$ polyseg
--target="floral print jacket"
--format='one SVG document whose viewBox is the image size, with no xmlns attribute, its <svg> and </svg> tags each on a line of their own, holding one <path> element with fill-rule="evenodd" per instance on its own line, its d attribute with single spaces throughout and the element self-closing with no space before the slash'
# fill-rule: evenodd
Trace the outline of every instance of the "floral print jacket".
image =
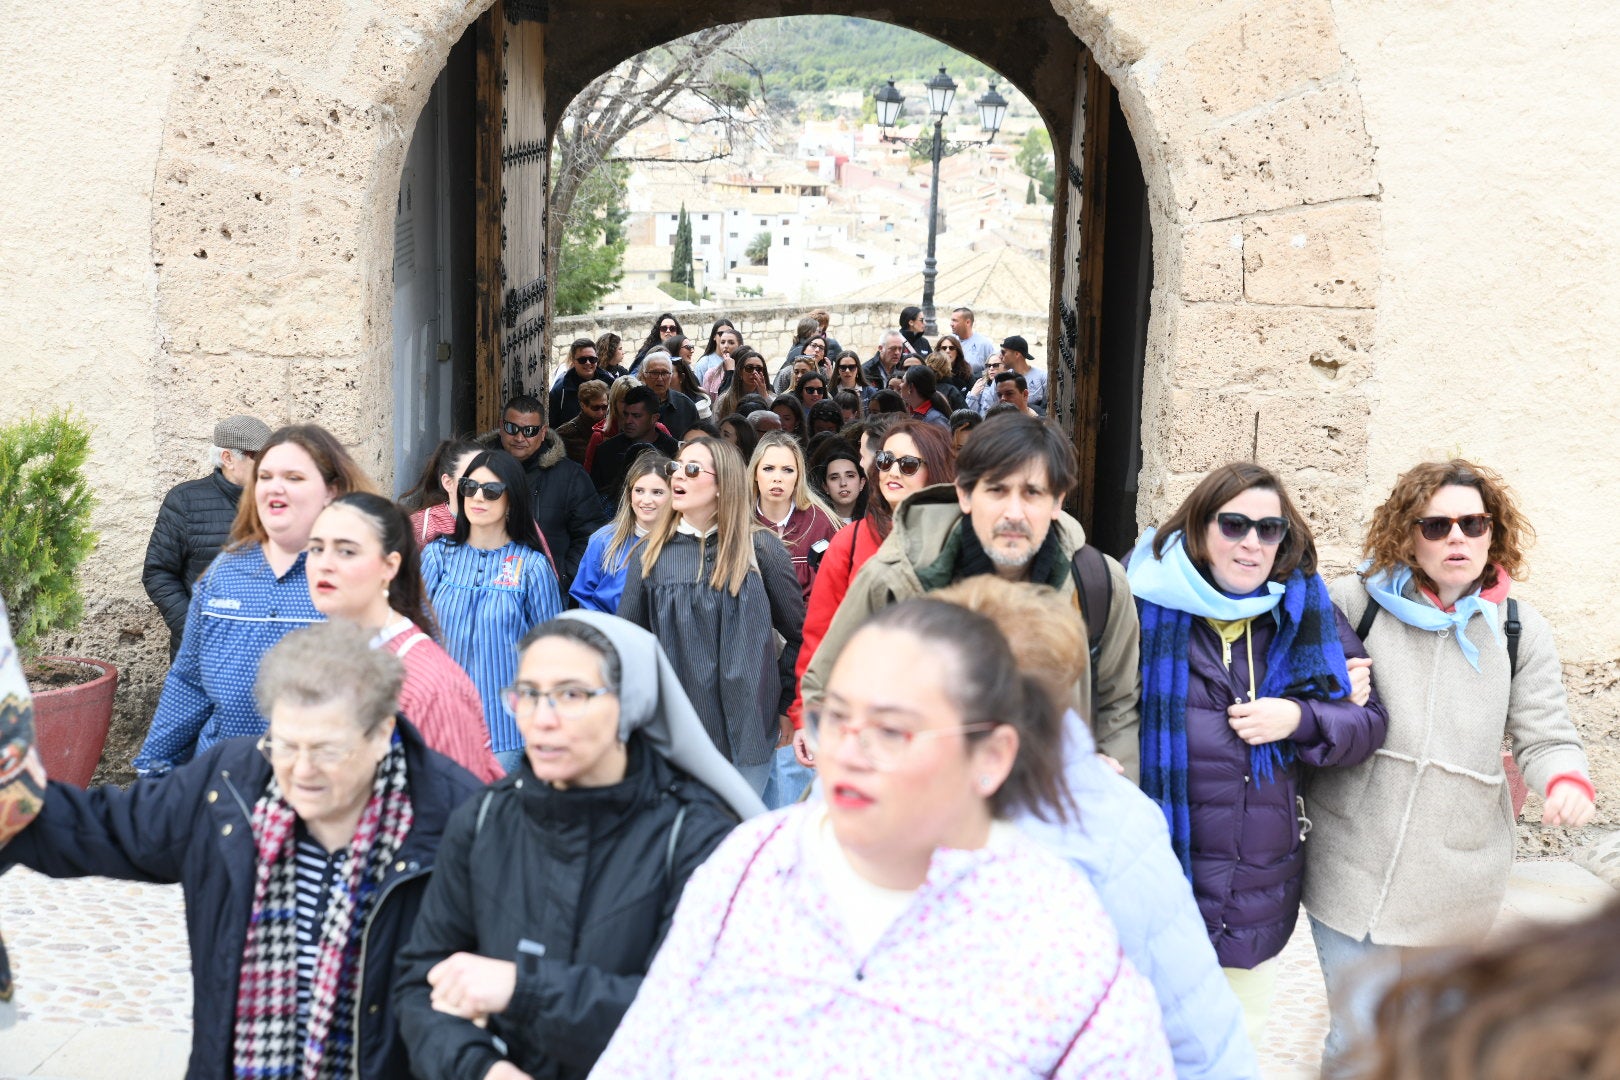
<svg viewBox="0 0 1620 1080">
<path fill-rule="evenodd" d="M 856 955 L 810 852 L 819 806 L 802 804 L 743 823 L 690 879 L 668 935 L 632 1005 L 592 1077 L 1008 1077 L 1169 1078 L 1174 1072 L 1151 986 L 1128 963 L 1096 895 L 1079 872 L 1019 834 L 979 851 L 940 849 L 910 906 L 865 955 Z"/>
</svg>

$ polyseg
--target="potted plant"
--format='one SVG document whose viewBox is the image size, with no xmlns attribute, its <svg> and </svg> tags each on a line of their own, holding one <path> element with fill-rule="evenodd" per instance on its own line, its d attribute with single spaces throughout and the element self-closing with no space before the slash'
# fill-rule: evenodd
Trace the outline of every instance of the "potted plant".
<svg viewBox="0 0 1620 1080">
<path fill-rule="evenodd" d="M 31 689 L 40 753 L 49 776 L 83 786 L 90 782 L 108 735 L 118 670 L 104 661 L 77 657 L 42 657 L 37 654 L 38 641 L 51 631 L 73 629 L 83 617 L 83 601 L 77 578 L 78 569 L 98 539 L 89 527 L 94 500 L 83 471 L 89 452 L 89 427 L 68 412 L 55 412 L 0 425 L 0 593 L 9 608 L 14 639 Z"/>
</svg>

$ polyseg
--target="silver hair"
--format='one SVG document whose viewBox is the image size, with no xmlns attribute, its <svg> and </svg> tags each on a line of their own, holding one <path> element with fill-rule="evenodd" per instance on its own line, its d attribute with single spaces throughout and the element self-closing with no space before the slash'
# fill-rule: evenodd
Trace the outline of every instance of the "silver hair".
<svg viewBox="0 0 1620 1080">
<path fill-rule="evenodd" d="M 647 363 L 655 359 L 661 359 L 669 363 L 673 372 L 673 359 L 667 351 L 660 348 L 647 351 L 643 358 L 639 370 L 644 372 Z"/>
<path fill-rule="evenodd" d="M 219 469 L 223 468 L 223 455 L 227 449 L 213 444 L 210 448 L 210 459 L 212 468 Z"/>
<path fill-rule="evenodd" d="M 880 348 L 885 346 L 893 339 L 898 340 L 903 346 L 905 342 L 904 335 L 897 329 L 891 329 L 886 331 L 880 341 Z"/>
<path fill-rule="evenodd" d="M 386 718 L 396 713 L 405 667 L 390 651 L 371 648 L 372 632 L 350 622 L 328 620 L 287 634 L 263 656 L 253 691 L 260 714 L 269 716 L 276 704 L 284 702 L 301 706 L 318 706 L 338 702 L 347 704 L 354 724 L 368 733 Z"/>
</svg>

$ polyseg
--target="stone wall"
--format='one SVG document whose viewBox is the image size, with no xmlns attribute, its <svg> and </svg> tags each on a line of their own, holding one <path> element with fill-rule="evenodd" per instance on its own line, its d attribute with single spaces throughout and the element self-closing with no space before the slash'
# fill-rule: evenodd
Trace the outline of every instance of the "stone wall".
<svg viewBox="0 0 1620 1080">
<path fill-rule="evenodd" d="M 1465 451 L 1504 469 L 1543 534 L 1524 593 L 1551 617 L 1602 789 L 1620 786 L 1620 627 L 1606 609 L 1620 589 L 1620 566 L 1591 555 L 1620 502 L 1620 477 L 1611 465 L 1620 391 L 1598 366 L 1620 352 L 1620 201 L 1600 197 L 1620 158 L 1599 119 L 1620 88 L 1607 44 L 1620 37 L 1620 8 L 1579 0 L 1552 19 L 1511 0 L 1481 0 L 1464 8 L 1415 0 L 1053 0 L 1117 86 L 1148 182 L 1156 268 L 1145 378 L 1140 519 L 1159 521 L 1208 466 L 1252 453 L 1285 471 L 1320 532 L 1330 566 L 1349 565 L 1366 515 L 1402 467 L 1427 456 Z M 113 0 L 75 14 L 75 30 L 116 50 L 40 49 L 57 25 L 50 7 L 19 8 L 0 30 L 0 117 L 11 153 L 0 181 L 0 376 L 0 416 L 71 403 L 95 423 L 91 469 L 103 542 L 86 574 L 90 619 L 68 646 L 113 658 L 131 672 L 120 707 L 138 722 L 161 670 L 161 627 L 139 588 L 140 553 L 163 490 L 198 471 L 214 418 L 245 407 L 273 423 L 314 419 L 336 430 L 381 477 L 389 473 L 391 232 L 400 163 L 432 79 L 482 3 L 465 0 Z M 799 312 L 779 309 L 756 332 L 782 344 Z M 737 15 L 732 0 L 712 0 L 697 17 Z M 866 351 L 892 311 L 860 325 Z"/>
<path fill-rule="evenodd" d="M 739 329 L 746 344 L 760 352 L 775 368 L 793 342 L 798 321 L 815 308 L 801 305 L 760 305 L 736 303 L 721 307 L 690 309 L 674 313 L 684 330 L 695 339 L 699 357 L 707 341 L 710 328 L 717 319 L 727 318 Z M 916 301 L 903 299 L 855 304 L 821 305 L 829 314 L 829 334 L 845 348 L 858 352 L 863 359 L 875 353 L 883 332 L 897 328 L 900 309 Z M 595 339 L 605 332 L 616 332 L 624 339 L 628 363 L 654 325 L 654 313 L 573 316 L 554 320 L 551 341 L 552 373 L 566 364 L 569 343 L 580 337 Z M 1043 355 L 1047 324 L 1045 313 L 975 309 L 976 329 L 999 340 L 1011 334 L 1024 334 L 1037 356 Z M 937 321 L 941 333 L 949 333 L 950 304 L 946 301 L 937 307 Z"/>
</svg>

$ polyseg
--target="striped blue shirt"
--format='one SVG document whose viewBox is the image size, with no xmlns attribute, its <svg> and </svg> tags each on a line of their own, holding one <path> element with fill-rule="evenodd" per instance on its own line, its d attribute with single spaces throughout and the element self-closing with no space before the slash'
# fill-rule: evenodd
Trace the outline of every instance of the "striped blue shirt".
<svg viewBox="0 0 1620 1080">
<path fill-rule="evenodd" d="M 132 764 L 142 776 L 162 776 L 214 743 L 227 738 L 261 735 L 268 727 L 252 696 L 261 657 L 287 633 L 324 619 L 311 600 L 302 552 L 282 577 L 275 577 L 259 544 L 250 543 L 234 551 L 222 552 L 195 584 L 180 650 L 168 673 L 147 738 Z"/>
<path fill-rule="evenodd" d="M 471 678 L 480 695 L 493 752 L 520 749 L 524 743 L 514 720 L 505 710 L 499 692 L 514 681 L 518 659 L 517 644 L 535 626 L 562 612 L 557 578 L 544 554 L 514 542 L 488 551 L 442 537 L 427 545 L 422 554 L 422 573 L 428 597 L 439 622 L 444 648 Z"/>
</svg>

